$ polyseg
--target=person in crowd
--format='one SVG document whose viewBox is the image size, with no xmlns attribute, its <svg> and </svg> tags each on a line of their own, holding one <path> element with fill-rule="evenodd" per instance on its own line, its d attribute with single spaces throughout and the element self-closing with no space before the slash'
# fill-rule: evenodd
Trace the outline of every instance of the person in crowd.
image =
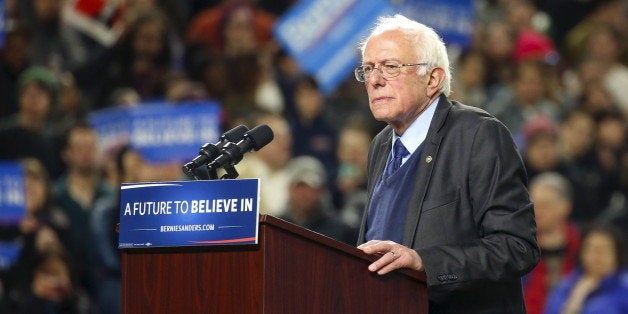
<svg viewBox="0 0 628 314">
<path fill-rule="evenodd" d="M 506 13 L 504 17 L 516 34 L 513 50 L 513 60 L 518 63 L 523 61 L 530 60 L 544 61 L 550 64 L 556 64 L 559 60 L 553 41 L 546 35 L 543 32 L 547 26 L 542 23 L 536 22 L 540 14 L 533 0 L 514 0 L 504 3 Z"/>
<path fill-rule="evenodd" d="M 560 146 L 561 154 L 570 164 L 576 164 L 580 159 L 587 158 L 584 156 L 591 153 L 593 145 L 594 145 L 596 124 L 591 115 L 585 111 L 579 110 L 575 110 L 568 113 L 562 120 L 559 126 Z"/>
<path fill-rule="evenodd" d="M 54 108 L 58 86 L 58 80 L 55 74 L 46 68 L 35 66 L 31 66 L 20 75 L 17 85 L 19 89 L 18 94 L 19 109 L 17 113 L 0 121 L 0 159 L 16 159 L 30 157 L 36 158 L 44 164 L 50 176 L 54 178 L 59 176 L 61 167 L 58 154 L 55 148 L 54 141 L 49 132 L 49 120 Z"/>
<path fill-rule="evenodd" d="M 87 295 L 78 287 L 74 284 L 70 269 L 69 263 L 63 255 L 51 253 L 38 255 L 30 280 L 30 285 L 25 287 L 25 292 L 11 313 L 20 314 L 43 313 L 56 313 L 88 314 L 93 313 L 91 302 Z"/>
<path fill-rule="evenodd" d="M 624 148 L 619 154 L 618 159 L 617 175 L 618 177 L 617 189 L 610 194 L 609 205 L 596 218 L 595 223 L 600 224 L 611 224 L 616 226 L 621 230 L 628 230 L 628 150 Z M 628 244 L 628 234 L 624 232 L 624 237 L 623 242 Z"/>
<path fill-rule="evenodd" d="M 546 116 L 557 122 L 560 111 L 557 103 L 555 103 L 550 95 L 549 86 L 548 70 L 544 64 L 536 61 L 527 61 L 517 65 L 513 84 L 509 87 L 505 88 L 492 99 L 486 106 L 486 110 L 492 114 L 506 125 L 515 139 L 519 147 L 524 147 L 523 128 L 526 121 L 539 116 Z"/>
<path fill-rule="evenodd" d="M 30 33 L 24 26 L 18 26 L 8 31 L 5 35 L 4 44 L 0 52 L 0 94 L 4 95 L 0 100 L 0 119 L 13 115 L 18 112 L 18 87 L 17 83 L 20 75 L 23 71 L 27 69 L 30 64 L 30 55 L 28 51 L 28 47 L 30 40 Z"/>
<path fill-rule="evenodd" d="M 578 258 L 578 254 L 580 247 L 580 237 L 578 229 L 569 219 L 572 206 L 572 194 L 571 185 L 567 179 L 555 172 L 545 172 L 533 179 L 530 184 L 530 192 L 534 205 L 535 218 L 537 226 L 537 238 L 541 251 L 541 259 L 538 265 L 523 280 L 524 296 L 527 314 L 542 314 L 549 294 L 556 285 L 575 268 Z"/>
<path fill-rule="evenodd" d="M 217 81 L 224 81 L 222 91 L 226 90 L 226 94 L 220 99 L 230 115 L 240 118 L 253 107 L 278 114 L 284 110 L 284 98 L 279 87 L 273 76 L 272 59 L 276 44 L 273 45 L 271 32 L 275 17 L 257 6 L 256 1 L 244 0 L 225 0 L 218 5 L 200 12 L 191 22 L 188 29 L 186 42 L 189 47 L 200 47 L 204 54 L 212 55 L 217 62 L 221 60 L 227 64 L 219 65 L 215 69 L 207 68 L 206 72 L 211 75 L 222 70 L 226 75 L 211 78 L 207 77 L 205 81 L 210 91 L 221 91 L 220 86 L 214 87 Z"/>
<path fill-rule="evenodd" d="M 310 156 L 299 156 L 291 160 L 288 166 L 290 174 L 290 181 L 288 201 L 286 210 L 280 218 L 348 244 L 355 244 L 357 231 L 345 224 L 336 214 L 336 210 L 331 202 L 331 198 L 326 188 L 327 184 L 326 172 L 321 162 L 315 158 Z"/>
<path fill-rule="evenodd" d="M 305 75 L 296 60 L 287 52 L 283 49 L 278 49 L 274 52 L 271 66 L 273 70 L 274 78 L 283 96 L 286 101 L 283 113 L 284 116 L 288 117 L 296 115 L 295 111 L 296 109 L 293 103 L 295 87 L 298 80 Z"/>
<path fill-rule="evenodd" d="M 368 254 L 378 254 L 378 259 L 368 266 L 369 271 L 382 275 L 399 268 L 408 268 L 426 273 L 430 313 L 525 313 L 521 277 L 533 269 L 541 255 L 535 236 L 536 230 L 532 203 L 527 191 L 525 170 L 512 137 L 504 125 L 484 111 L 448 100 L 451 77 L 446 47 L 434 30 L 399 14 L 392 17 L 381 17 L 362 47 L 362 65 L 355 69 L 356 78 L 365 84 L 371 110 L 377 120 L 386 121 L 389 125 L 376 136 L 371 145 L 368 162 L 368 188 L 369 198 L 358 239 L 358 248 Z"/>
<path fill-rule="evenodd" d="M 93 235 L 93 242 L 96 248 L 94 252 L 94 263 L 91 269 L 96 283 L 95 304 L 100 313 L 121 313 L 121 258 L 118 249 L 118 237 L 115 224 L 119 223 L 120 183 L 133 183 L 142 181 L 142 175 L 144 163 L 141 155 L 128 145 L 124 145 L 117 150 L 108 167 L 110 171 L 109 175 L 115 183 L 116 192 L 108 197 L 99 199 L 95 204 L 89 218 L 90 229 Z"/>
<path fill-rule="evenodd" d="M 545 314 L 564 314 L 579 313 L 583 314 L 594 313 L 628 313 L 628 274 L 623 263 L 625 256 L 622 255 L 624 250 L 621 232 L 611 226 L 599 225 L 593 227 L 583 236 L 580 257 L 581 266 L 569 276 L 560 282 L 551 294 L 546 306 Z"/>
<path fill-rule="evenodd" d="M 326 97 L 326 104 L 324 112 L 325 118 L 333 126 L 343 126 L 352 123 L 353 120 L 359 120 L 363 121 L 365 127 L 369 128 L 369 132 L 377 132 L 387 125 L 383 122 L 377 121 L 372 119 L 372 115 L 367 105 L 367 101 L 363 91 L 363 85 L 358 82 L 352 77 L 346 77 L 348 78 L 341 82 L 337 89 Z"/>
<path fill-rule="evenodd" d="M 70 232 L 71 226 L 71 222 L 69 218 L 64 212 L 54 201 L 52 193 L 52 185 L 46 170 L 37 159 L 27 158 L 20 161 L 22 167 L 24 172 L 25 184 L 25 192 L 26 200 L 25 204 L 26 214 L 20 224 L 21 232 L 25 234 L 35 232 L 41 228 L 50 228 L 56 235 L 59 239 L 62 246 L 66 248 L 71 245 Z"/>
<path fill-rule="evenodd" d="M 336 189 L 340 195 L 339 196 L 341 206 L 341 210 L 340 214 L 343 221 L 355 229 L 359 228 L 361 219 L 367 200 L 367 159 L 370 142 L 372 135 L 369 129 L 365 127 L 364 121 L 358 120 L 354 120 L 346 125 L 340 130 L 339 139 L 339 144 L 336 152 L 339 163 L 338 169 L 335 181 Z"/>
<path fill-rule="evenodd" d="M 88 112 L 88 107 L 84 97 L 83 93 L 79 88 L 73 75 L 70 72 L 59 75 L 59 81 L 58 104 L 57 108 L 51 117 L 51 128 L 57 142 L 61 141 L 64 134 L 74 125 L 86 119 Z"/>
<path fill-rule="evenodd" d="M 223 0 L 219 5 L 207 9 L 197 14 L 190 23 L 187 32 L 186 41 L 190 44 L 201 44 L 207 47 L 209 51 L 227 56 L 232 56 L 256 52 L 263 48 L 272 38 L 272 27 L 275 20 L 274 16 L 255 6 L 254 1 L 246 0 Z"/>
<path fill-rule="evenodd" d="M 581 6 L 586 7 L 587 14 L 581 20 L 572 20 L 573 27 L 568 29 L 565 40 L 563 44 L 564 55 L 573 65 L 579 61 L 584 59 L 588 53 L 587 48 L 588 42 L 591 35 L 599 30 L 600 27 L 605 28 L 609 27 L 625 38 L 628 33 L 626 30 L 628 23 L 625 12 L 628 7 L 624 0 L 607 0 L 605 1 L 596 1 L 592 3 L 578 4 L 574 1 L 566 5 L 575 6 Z M 623 55 L 623 62 L 625 64 L 627 55 Z M 610 47 L 611 51 L 618 47 Z M 561 12 L 564 18 L 565 12 Z"/>
<path fill-rule="evenodd" d="M 321 161 L 325 167 L 326 173 L 332 174 L 336 173 L 337 161 L 335 157 L 335 153 L 337 142 L 337 132 L 330 124 L 325 117 L 324 113 L 325 105 L 325 100 L 324 96 L 319 89 L 318 84 L 314 78 L 310 76 L 305 76 L 296 81 L 293 105 L 295 106 L 295 115 L 288 118 L 293 136 L 293 152 L 295 156 L 306 155 L 315 157 Z"/>
<path fill-rule="evenodd" d="M 5 295 L 4 286 L 2 282 L 2 278 L 0 276 L 0 311 L 4 313 L 8 311 L 6 303 L 6 299 Z"/>
<path fill-rule="evenodd" d="M 264 75 L 257 55 L 250 53 L 225 58 L 226 65 L 225 72 L 226 76 L 221 77 L 220 80 L 227 80 L 226 92 L 220 101 L 226 113 L 230 119 L 235 120 L 244 118 L 249 112 L 262 109 L 257 101 L 257 94 L 262 83 Z M 205 84 L 214 84 L 214 81 L 209 81 Z"/>
<path fill-rule="evenodd" d="M 168 83 L 166 88 L 165 99 L 168 102 L 172 103 L 200 101 L 208 99 L 207 94 L 202 83 L 196 82 L 182 76 L 177 77 L 173 77 Z"/>
<path fill-rule="evenodd" d="M 581 110 L 577 110 L 569 113 L 560 125 L 560 144 L 563 157 L 569 165 L 565 175 L 573 185 L 574 193 L 573 209 L 570 219 L 580 225 L 584 226 L 594 221 L 603 210 L 609 205 L 610 197 L 617 188 L 619 171 L 612 165 L 618 165 L 618 160 L 621 149 L 616 150 L 607 148 L 616 145 L 605 146 L 598 144 L 598 123 L 592 116 Z M 608 137 L 608 143 L 615 143 L 625 135 L 613 134 Z M 602 159 L 607 156 L 610 168 L 605 169 Z M 611 126 L 612 134 L 616 131 L 616 127 Z M 598 115 L 599 119 L 605 115 Z"/>
<path fill-rule="evenodd" d="M 16 308 L 22 304 L 30 288 L 30 278 L 39 258 L 43 254 L 67 254 L 67 248 L 72 244 L 69 240 L 70 221 L 61 209 L 54 205 L 51 195 L 51 185 L 46 170 L 38 160 L 33 158 L 24 158 L 20 162 L 24 172 L 25 214 L 17 226 L 2 226 L 0 236 L 3 241 L 16 244 L 19 248 L 19 254 L 15 263 L 1 276 L 6 292 L 6 297 L 4 301 L 8 313 L 14 313 Z"/>
<path fill-rule="evenodd" d="M 586 86 L 585 89 L 581 105 L 582 109 L 594 115 L 598 114 L 605 111 L 611 111 L 616 109 L 612 97 L 606 88 L 602 84 L 594 82 L 592 82 Z M 622 113 L 618 113 L 621 115 Z"/>
<path fill-rule="evenodd" d="M 452 93 L 452 99 L 455 99 L 472 106 L 480 107 L 485 105 L 487 101 L 487 95 L 485 87 L 486 75 L 486 62 L 484 57 L 479 51 L 469 50 L 462 53 L 458 60 L 458 66 L 455 67 L 458 68 L 457 79 L 453 81 L 455 90 Z"/>
<path fill-rule="evenodd" d="M 281 116 L 270 113 L 265 113 L 257 112 L 252 114 L 252 123 L 243 123 L 246 125 L 252 125 L 267 124 L 273 131 L 274 135 L 274 139 L 262 149 L 248 156 L 239 163 L 236 168 L 240 175 L 240 178 L 259 178 L 262 183 L 260 186 L 260 212 L 277 216 L 280 216 L 285 210 L 288 199 L 289 181 L 290 176 L 287 165 L 292 157 L 292 136 L 287 120 Z"/>
<path fill-rule="evenodd" d="M 32 38 L 29 44 L 29 52 L 33 64 L 49 68 L 57 74 L 75 70 L 89 63 L 93 57 L 99 54 L 105 48 L 93 41 L 89 40 L 73 27 L 63 21 L 62 14 L 65 1 L 35 0 L 33 1 L 20 1 L 20 6 L 22 17 L 21 22 L 32 30 Z"/>
<path fill-rule="evenodd" d="M 628 115 L 628 92 L 625 87 L 628 83 L 628 66 L 621 62 L 622 53 L 626 50 L 622 46 L 623 39 L 619 33 L 610 26 L 604 25 L 599 25 L 592 33 L 588 35 L 586 43 L 586 58 L 593 60 L 599 63 L 601 82 L 612 98 L 612 100 L 621 110 L 624 115 Z"/>
<path fill-rule="evenodd" d="M 626 144 L 627 126 L 627 120 L 620 111 L 611 109 L 600 112 L 596 115 L 597 125 L 596 150 L 598 157 L 605 172 L 612 174 L 617 174 L 621 164 L 621 157 L 624 151 L 628 148 Z"/>
<path fill-rule="evenodd" d="M 83 286 L 91 293 L 93 293 L 93 281 L 89 273 L 92 261 L 89 254 L 93 248 L 90 237 L 86 236 L 90 234 L 89 217 L 95 203 L 100 198 L 111 196 L 113 192 L 102 177 L 98 155 L 97 134 L 88 124 L 78 124 L 67 132 L 65 143 L 62 153 L 67 169 L 65 174 L 55 182 L 54 193 L 55 202 L 61 207 L 69 218 L 71 223 L 71 235 L 72 247 L 71 256 L 77 263 L 79 274 L 78 278 Z"/>
<path fill-rule="evenodd" d="M 95 108 L 108 107 L 112 104 L 105 103 L 114 91 L 120 88 L 133 88 L 140 96 L 142 100 L 163 98 L 165 94 L 166 83 L 173 70 L 172 62 L 175 58 L 171 44 L 172 35 L 168 30 L 168 20 L 160 11 L 156 10 L 139 17 L 129 26 L 128 32 L 106 57 L 101 58 L 92 68 L 91 77 L 87 77 L 87 73 L 81 73 L 81 77 L 85 78 L 83 87 L 91 91 Z M 99 73 L 92 73 L 94 69 L 99 69 Z"/>
<path fill-rule="evenodd" d="M 484 39 L 481 48 L 486 60 L 486 88 L 491 98 L 495 90 L 498 90 L 505 85 L 511 83 L 513 72 L 513 57 L 514 43 L 516 34 L 505 22 L 498 20 L 489 23 L 486 27 L 485 34 L 482 38 Z"/>
<path fill-rule="evenodd" d="M 552 171 L 564 174 L 568 173 L 570 167 L 563 159 L 560 152 L 560 141 L 555 123 L 545 116 L 540 116 L 527 121 L 524 127 L 524 132 L 525 146 L 522 151 L 524 163 L 528 177 L 531 181 L 536 176 L 544 172 Z"/>
</svg>

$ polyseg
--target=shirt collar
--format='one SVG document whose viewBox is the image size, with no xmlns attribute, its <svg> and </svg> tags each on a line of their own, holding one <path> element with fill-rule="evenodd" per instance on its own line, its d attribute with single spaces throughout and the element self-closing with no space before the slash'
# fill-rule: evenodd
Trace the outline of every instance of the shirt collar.
<svg viewBox="0 0 628 314">
<path fill-rule="evenodd" d="M 390 146 L 394 145 L 395 139 L 401 138 L 401 141 L 411 155 L 415 152 L 418 147 L 422 144 L 426 137 L 440 97 L 436 97 L 429 105 L 408 128 L 401 137 L 393 131 L 393 140 Z"/>
</svg>

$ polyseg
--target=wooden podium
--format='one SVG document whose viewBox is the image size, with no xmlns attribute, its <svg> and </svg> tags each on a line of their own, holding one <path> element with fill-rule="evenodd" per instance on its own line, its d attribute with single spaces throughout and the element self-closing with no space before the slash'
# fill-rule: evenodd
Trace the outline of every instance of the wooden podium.
<svg viewBox="0 0 628 314">
<path fill-rule="evenodd" d="M 427 293 L 424 274 L 408 270 L 399 270 L 383 276 L 369 272 L 367 267 L 376 257 L 366 255 L 355 248 L 271 216 L 260 215 L 259 244 L 246 246 L 183 247 L 125 250 L 122 254 L 122 312 L 127 314 L 146 313 L 379 313 L 427 313 L 428 306 Z"/>
</svg>

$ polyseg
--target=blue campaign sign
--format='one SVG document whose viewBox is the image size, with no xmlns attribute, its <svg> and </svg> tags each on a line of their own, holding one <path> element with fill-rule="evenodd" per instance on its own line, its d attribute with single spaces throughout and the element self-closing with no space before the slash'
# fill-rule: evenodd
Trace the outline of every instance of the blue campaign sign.
<svg viewBox="0 0 628 314">
<path fill-rule="evenodd" d="M 24 179 L 23 171 L 19 163 L 16 162 L 0 161 L 0 224 L 16 224 L 22 219 L 25 214 L 25 202 Z"/>
<path fill-rule="evenodd" d="M 441 0 L 437 1 L 429 0 L 399 0 L 393 2 L 397 12 L 431 27 L 439 34 L 448 45 L 452 44 L 464 47 L 471 44 L 471 37 L 475 21 L 475 14 L 474 5 L 472 0 Z"/>
<path fill-rule="evenodd" d="M 122 184 L 121 189 L 119 241 L 119 248 L 133 248 L 246 244 L 257 244 L 259 212 L 259 179 L 243 179 L 239 180 L 191 181 L 127 184 Z"/>
<path fill-rule="evenodd" d="M 207 142 L 217 140 L 220 133 L 220 106 L 215 102 L 208 102 L 178 103 L 147 103 L 128 108 L 111 108 L 93 112 L 89 117 L 91 123 L 99 135 L 101 148 L 105 151 L 121 144 L 128 143 L 140 152 L 145 159 L 151 162 L 166 162 L 186 160 L 195 157 L 200 146 Z"/>
<path fill-rule="evenodd" d="M 8 270 L 11 266 L 15 264 L 19 258 L 22 248 L 18 241 L 9 242 L 7 241 L 0 241 L 0 270 Z"/>
<path fill-rule="evenodd" d="M 7 17 L 5 5 L 5 1 L 4 0 L 0 0 L 0 47 L 3 47 L 4 45 L 7 29 Z"/>
<path fill-rule="evenodd" d="M 327 94 L 331 92 L 349 75 L 357 64 L 359 59 L 358 43 L 366 37 L 377 17 L 394 13 L 393 8 L 387 0 L 303 0 L 296 4 L 277 21 L 274 30 L 275 37 L 284 48 L 299 64 L 305 71 L 316 78 L 323 92 Z"/>
</svg>

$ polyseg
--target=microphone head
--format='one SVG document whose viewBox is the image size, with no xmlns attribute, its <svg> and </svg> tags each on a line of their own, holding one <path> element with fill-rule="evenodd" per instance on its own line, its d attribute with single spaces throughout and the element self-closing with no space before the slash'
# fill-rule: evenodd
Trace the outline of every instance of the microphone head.
<svg viewBox="0 0 628 314">
<path fill-rule="evenodd" d="M 267 124 L 262 124 L 255 127 L 249 131 L 244 134 L 244 138 L 249 140 L 251 143 L 251 150 L 256 151 L 260 149 L 269 143 L 274 139 L 274 134 L 272 130 Z"/>
<path fill-rule="evenodd" d="M 193 162 L 189 162 L 182 166 L 182 170 L 184 173 L 185 174 L 191 177 L 194 177 L 193 171 L 192 171 L 195 166 Z"/>
<path fill-rule="evenodd" d="M 226 132 L 220 137 L 220 142 L 225 141 L 225 140 L 229 142 L 236 143 L 242 140 L 246 132 L 249 131 L 248 127 L 247 127 L 243 125 L 239 125 Z"/>
</svg>

